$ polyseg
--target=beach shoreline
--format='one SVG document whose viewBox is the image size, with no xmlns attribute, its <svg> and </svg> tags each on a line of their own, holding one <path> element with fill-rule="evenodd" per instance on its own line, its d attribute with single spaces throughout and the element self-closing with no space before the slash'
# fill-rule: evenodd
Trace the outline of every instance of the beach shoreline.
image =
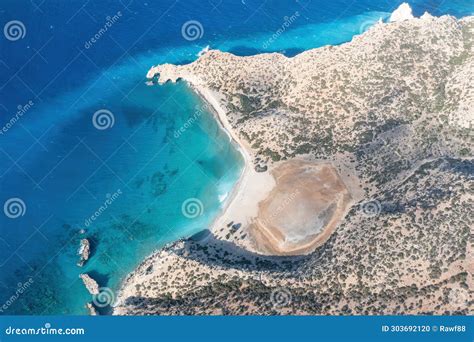
<svg viewBox="0 0 474 342">
<path fill-rule="evenodd" d="M 213 220 L 209 226 L 209 230 L 213 235 L 216 231 L 216 228 L 225 224 L 229 216 L 229 211 L 234 212 L 238 210 L 243 213 L 242 207 L 242 203 L 237 203 L 239 196 L 245 196 L 249 187 L 253 187 L 262 191 L 264 195 L 268 193 L 273 189 L 274 183 L 272 176 L 268 173 L 257 173 L 252 166 L 252 162 L 251 153 L 248 146 L 239 138 L 230 125 L 225 111 L 219 103 L 218 97 L 209 89 L 190 80 L 184 80 L 188 85 L 206 104 L 210 113 L 211 113 L 221 129 L 228 135 L 232 143 L 242 156 L 244 164 L 238 180 L 233 187 L 231 192 L 225 201 L 217 216 Z M 125 277 L 120 286 L 117 295 L 117 305 L 122 306 L 124 301 L 128 296 L 127 292 L 130 285 L 136 277 L 140 277 L 144 273 L 143 268 L 152 260 L 158 258 L 160 254 L 164 253 L 181 240 L 185 240 L 191 237 L 185 237 L 154 250 L 151 254 L 141 261 L 137 267 Z M 259 199 L 254 205 L 248 216 L 256 215 L 258 208 Z M 268 182 L 261 182 L 262 178 L 267 178 Z M 245 211 L 244 215 L 249 219 Z M 259 181 L 263 187 L 258 185 Z M 207 228 L 203 226 L 203 231 Z M 120 315 L 120 312 L 115 313 Z"/>
<path fill-rule="evenodd" d="M 204 86 L 193 82 L 189 80 L 185 80 L 204 102 L 210 106 L 209 109 L 217 121 L 219 125 L 226 133 L 243 158 L 244 164 L 243 169 L 239 178 L 232 190 L 220 212 L 210 225 L 209 231 L 215 234 L 218 227 L 227 225 L 229 221 L 244 221 L 243 223 L 248 224 L 257 215 L 259 202 L 265 198 L 265 196 L 271 192 L 276 184 L 270 172 L 260 173 L 254 170 L 252 160 L 251 149 L 239 137 L 229 123 L 226 112 L 219 102 L 218 95 L 211 90 Z M 259 190 L 260 195 L 251 190 L 252 196 L 248 195 L 250 188 Z M 239 198 L 246 198 L 246 201 L 238 201 Z M 254 198 L 251 202 L 250 197 Z"/>
<path fill-rule="evenodd" d="M 305 162 L 300 159 L 270 165 L 266 172 L 258 172 L 253 168 L 251 148 L 240 138 L 230 124 L 225 110 L 220 103 L 219 95 L 198 82 L 190 77 L 173 80 L 171 82 L 182 81 L 187 83 L 191 90 L 197 94 L 205 103 L 221 129 L 225 131 L 229 138 L 242 156 L 244 164 L 240 176 L 219 212 L 208 227 L 211 235 L 220 240 L 226 240 L 225 235 L 230 229 L 229 225 L 237 224 L 247 231 L 251 237 L 243 241 L 238 241 L 238 245 L 248 251 L 255 252 L 261 254 L 290 255 L 294 254 L 281 250 L 276 246 L 268 246 L 269 241 L 267 237 L 263 235 L 263 230 L 259 231 L 255 228 L 261 209 L 261 203 L 267 199 L 270 194 L 282 185 L 275 177 L 277 169 L 283 166 L 291 168 Z M 131 283 L 135 283 L 145 273 L 143 269 L 150 261 L 158 258 L 176 243 L 188 238 L 184 238 L 157 249 L 142 261 L 137 268 L 130 273 L 121 284 L 118 297 L 120 302 L 128 296 L 124 294 Z M 306 243 L 295 251 L 307 254 L 329 238 L 336 229 L 337 224 L 332 224 L 311 238 L 311 244 Z M 311 162 L 305 161 L 310 164 L 319 165 L 328 164 L 327 160 L 322 162 L 317 161 Z M 277 229 L 273 232 L 278 234 Z"/>
</svg>

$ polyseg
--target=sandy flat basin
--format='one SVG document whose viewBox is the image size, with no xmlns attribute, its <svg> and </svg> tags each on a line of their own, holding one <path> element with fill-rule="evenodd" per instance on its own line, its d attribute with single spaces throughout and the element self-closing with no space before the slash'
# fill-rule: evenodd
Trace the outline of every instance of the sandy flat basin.
<svg viewBox="0 0 474 342">
<path fill-rule="evenodd" d="M 311 252 L 328 239 L 345 213 L 351 198 L 350 194 L 336 170 L 330 163 L 315 163 L 297 160 L 284 163 L 273 170 L 276 185 L 265 199 L 259 203 L 258 215 L 251 226 L 251 233 L 259 250 L 267 254 L 285 255 L 306 254 Z"/>
</svg>

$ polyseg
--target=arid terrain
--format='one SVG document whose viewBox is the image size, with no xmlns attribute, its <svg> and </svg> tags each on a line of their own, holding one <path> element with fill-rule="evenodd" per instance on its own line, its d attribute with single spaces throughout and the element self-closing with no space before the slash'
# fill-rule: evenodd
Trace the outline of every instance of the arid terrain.
<svg viewBox="0 0 474 342">
<path fill-rule="evenodd" d="M 159 83 L 186 81 L 214 108 L 216 117 L 233 138 L 245 157 L 246 167 L 224 212 L 205 233 L 171 244 L 151 255 L 124 282 L 114 313 L 120 315 L 247 314 L 473 314 L 473 259 L 474 164 L 473 160 L 474 84 L 474 17 L 459 19 L 448 16 L 436 18 L 426 14 L 419 18 L 378 24 L 348 43 L 309 50 L 292 58 L 276 53 L 242 57 L 214 50 L 207 52 L 194 62 L 185 66 L 161 65 L 152 68 L 147 76 Z"/>
<path fill-rule="evenodd" d="M 258 252 L 273 255 L 292 255 L 307 254 L 326 241 L 346 212 L 351 196 L 337 173 L 331 165 L 294 160 L 281 164 L 272 171 L 277 184 L 263 201 L 259 202 L 259 209 L 256 217 L 249 227 L 250 236 Z"/>
</svg>

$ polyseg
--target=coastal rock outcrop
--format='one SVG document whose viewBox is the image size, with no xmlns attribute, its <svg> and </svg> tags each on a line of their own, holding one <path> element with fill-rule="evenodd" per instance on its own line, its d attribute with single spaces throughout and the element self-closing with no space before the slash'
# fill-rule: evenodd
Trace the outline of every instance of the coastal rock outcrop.
<svg viewBox="0 0 474 342">
<path fill-rule="evenodd" d="M 80 268 L 81 267 L 86 263 L 89 258 L 90 254 L 90 243 L 88 239 L 85 238 L 80 240 L 80 246 L 78 250 L 78 253 L 80 257 L 80 259 L 77 264 Z"/>
<path fill-rule="evenodd" d="M 412 9 L 408 3 L 402 3 L 391 15 L 389 19 L 390 22 L 396 22 L 408 20 L 413 19 L 414 17 L 412 13 Z"/>
<path fill-rule="evenodd" d="M 87 303 L 86 306 L 87 310 L 88 308 L 89 313 L 91 316 L 95 316 L 99 315 L 99 314 L 96 309 L 92 303 Z"/>
<path fill-rule="evenodd" d="M 93 295 L 98 295 L 99 293 L 100 292 L 98 283 L 91 277 L 87 274 L 80 274 L 79 276 L 82 280 L 89 293 Z"/>
</svg>

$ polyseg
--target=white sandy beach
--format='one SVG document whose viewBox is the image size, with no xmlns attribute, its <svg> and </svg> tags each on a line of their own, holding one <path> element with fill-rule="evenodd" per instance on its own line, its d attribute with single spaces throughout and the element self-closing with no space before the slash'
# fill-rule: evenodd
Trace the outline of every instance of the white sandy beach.
<svg viewBox="0 0 474 342">
<path fill-rule="evenodd" d="M 213 111 L 222 127 L 235 142 L 244 159 L 244 168 L 239 180 L 233 189 L 231 194 L 227 200 L 221 214 L 214 221 L 210 229 L 213 233 L 217 233 L 216 227 L 225 227 L 231 220 L 236 223 L 240 223 L 245 226 L 251 223 L 251 220 L 258 215 L 258 204 L 267 197 L 274 187 L 276 183 L 272 175 L 268 172 L 258 173 L 253 167 L 252 159 L 250 149 L 240 138 L 234 131 L 228 121 L 226 113 L 220 104 L 219 98 L 218 94 L 203 86 L 190 83 L 192 86 L 208 104 L 212 106 Z"/>
</svg>

